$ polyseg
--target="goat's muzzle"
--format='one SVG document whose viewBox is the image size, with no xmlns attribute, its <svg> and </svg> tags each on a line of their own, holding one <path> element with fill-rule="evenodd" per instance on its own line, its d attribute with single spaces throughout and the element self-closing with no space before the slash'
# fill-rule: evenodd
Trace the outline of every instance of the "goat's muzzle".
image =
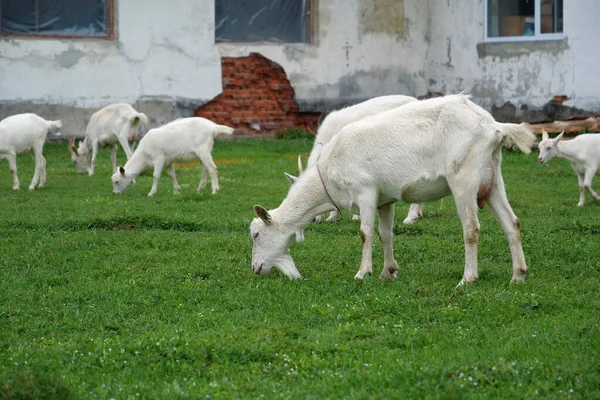
<svg viewBox="0 0 600 400">
<path fill-rule="evenodd" d="M 258 275 L 261 275 L 261 273 L 263 269 L 264 263 L 261 263 L 261 264 L 257 266 L 258 265 L 253 265 L 252 268 L 253 272 Z"/>
</svg>

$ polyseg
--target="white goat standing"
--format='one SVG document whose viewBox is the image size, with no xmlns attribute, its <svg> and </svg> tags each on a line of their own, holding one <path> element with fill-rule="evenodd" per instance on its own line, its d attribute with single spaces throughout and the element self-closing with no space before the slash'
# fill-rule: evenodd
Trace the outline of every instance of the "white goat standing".
<svg viewBox="0 0 600 400">
<path fill-rule="evenodd" d="M 112 176 L 113 188 L 113 193 L 121 194 L 126 188 L 140 173 L 149 168 L 154 168 L 153 177 L 153 184 L 148 196 L 152 196 L 156 193 L 158 182 L 164 166 L 168 166 L 167 174 L 172 180 L 175 195 L 180 193 L 180 187 L 175 176 L 174 162 L 186 162 L 199 159 L 202 164 L 202 174 L 198 188 L 199 192 L 206 184 L 208 173 L 211 177 L 212 194 L 216 194 L 219 189 L 217 170 L 211 155 L 215 137 L 220 134 L 232 135 L 234 129 L 224 125 L 216 124 L 207 119 L 198 117 L 178 119 L 160 127 L 148 131 L 140 141 L 137 148 L 124 167 L 120 167 Z"/>
<path fill-rule="evenodd" d="M 75 136 L 68 142 L 72 160 L 75 164 L 77 172 L 81 174 L 87 173 L 93 176 L 99 148 L 111 146 L 111 159 L 114 174 L 117 168 L 117 147 L 119 143 L 129 159 L 133 152 L 133 144 L 138 136 L 138 128 L 140 124 L 148 125 L 148 117 L 143 113 L 137 112 L 130 104 L 119 103 L 106 106 L 93 114 L 87 126 L 84 140 L 80 143 L 79 148 L 75 148 Z M 89 161 L 91 151 L 91 163 Z"/>
<path fill-rule="evenodd" d="M 252 268 L 255 274 L 266 274 L 274 266 L 291 279 L 300 277 L 292 258 L 286 252 L 295 233 L 303 229 L 316 215 L 340 207 L 361 212 L 362 259 L 360 269 L 354 278 L 361 279 L 372 272 L 372 247 L 375 215 L 379 214 L 379 235 L 383 245 L 384 264 L 381 279 L 396 279 L 398 266 L 394 258 L 392 245 L 394 206 L 395 201 L 416 202 L 433 201 L 452 193 L 463 228 L 465 251 L 465 270 L 459 285 L 478 280 L 477 253 L 480 226 L 476 210 L 487 202 L 505 232 L 511 249 L 514 281 L 523 281 L 527 270 L 521 243 L 520 225 L 507 200 L 501 172 L 502 145 L 515 144 L 522 151 L 528 154 L 536 138 L 527 125 L 497 123 L 488 112 L 473 103 L 464 95 L 451 95 L 412 103 L 348 125 L 325 146 L 318 163 L 304 172 L 278 208 L 268 211 L 259 205 L 254 207 L 257 216 L 250 225 L 250 232 L 253 239 Z"/>
<path fill-rule="evenodd" d="M 538 161 L 543 164 L 555 157 L 566 159 L 577 174 L 580 197 L 577 206 L 583 206 L 585 202 L 585 191 L 587 190 L 597 203 L 600 203 L 600 197 L 591 187 L 593 178 L 600 167 L 600 134 L 584 134 L 576 136 L 573 140 L 561 141 L 564 131 L 555 138 L 551 139 L 546 131 L 542 131 L 542 141 L 538 144 L 539 154 Z"/>
<path fill-rule="evenodd" d="M 396 108 L 417 100 L 416 98 L 410 96 L 398 95 L 388 95 L 374 98 L 349 107 L 334 111 L 327 115 L 322 122 L 317 131 L 314 144 L 308 159 L 307 168 L 309 168 L 316 164 L 319 159 L 323 146 L 342 130 L 346 125 L 391 109 Z M 402 223 L 409 224 L 415 223 L 422 215 L 423 204 L 411 204 L 408 215 Z M 335 221 L 339 220 L 341 216 L 337 210 L 333 210 L 330 214 L 326 221 Z M 293 184 L 298 178 L 285 172 L 286 178 Z M 302 165 L 300 157 L 298 163 L 299 174 L 302 174 Z M 321 222 L 323 216 L 319 215 L 315 218 L 316 222 Z M 354 215 L 353 219 L 358 219 L 358 215 Z"/>
<path fill-rule="evenodd" d="M 48 132 L 60 135 L 60 129 L 62 126 L 61 120 L 49 121 L 44 119 L 33 113 L 26 113 L 10 116 L 0 121 L 0 159 L 7 159 L 13 179 L 13 190 L 20 190 L 20 185 L 17 174 L 17 170 L 16 155 L 24 153 L 31 152 L 35 158 L 35 172 L 29 188 L 30 191 L 34 190 L 37 184 L 38 188 L 44 187 L 46 181 L 46 161 L 43 155 L 43 148 Z"/>
</svg>

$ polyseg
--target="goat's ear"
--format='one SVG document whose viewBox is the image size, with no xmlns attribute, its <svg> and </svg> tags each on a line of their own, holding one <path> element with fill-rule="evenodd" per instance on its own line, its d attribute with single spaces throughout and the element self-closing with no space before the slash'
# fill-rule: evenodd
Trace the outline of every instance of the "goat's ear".
<svg viewBox="0 0 600 400">
<path fill-rule="evenodd" d="M 123 167 L 119 167 L 119 171 L 122 176 L 125 176 L 125 169 Z"/>
<path fill-rule="evenodd" d="M 548 140 L 549 138 L 549 137 L 548 133 L 544 130 L 542 132 L 542 140 Z"/>
<path fill-rule="evenodd" d="M 564 129 L 563 132 L 562 132 L 554 139 L 556 143 L 557 142 L 562 138 L 564 134 Z"/>
<path fill-rule="evenodd" d="M 284 172 L 284 174 L 288 181 L 292 184 L 294 184 L 298 179 L 298 177 L 291 175 L 286 172 Z"/>
<path fill-rule="evenodd" d="M 253 207 L 256 214 L 266 225 L 270 225 L 272 222 L 272 218 L 271 216 L 266 209 L 261 206 L 257 205 Z"/>
</svg>

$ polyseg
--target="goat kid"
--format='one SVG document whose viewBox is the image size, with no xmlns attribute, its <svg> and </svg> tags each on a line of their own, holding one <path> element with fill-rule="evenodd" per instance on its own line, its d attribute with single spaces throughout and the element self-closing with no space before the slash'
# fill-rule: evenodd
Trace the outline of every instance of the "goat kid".
<svg viewBox="0 0 600 400">
<path fill-rule="evenodd" d="M 180 187 L 175 176 L 174 162 L 187 162 L 199 159 L 202 165 L 202 173 L 198 191 L 205 187 L 208 175 L 210 175 L 212 188 L 212 194 L 216 194 L 219 189 L 217 170 L 211 155 L 215 137 L 220 134 L 232 135 L 235 129 L 222 125 L 216 124 L 207 119 L 198 117 L 178 119 L 160 127 L 148 131 L 140 141 L 137 148 L 125 165 L 112 175 L 113 193 L 120 194 L 125 190 L 140 173 L 149 168 L 153 168 L 153 184 L 148 196 L 156 195 L 158 182 L 164 167 L 168 166 L 167 173 L 173 182 L 174 194 L 180 194 Z"/>
<path fill-rule="evenodd" d="M 595 201 L 600 205 L 600 196 L 591 187 L 593 178 L 600 167 L 600 134 L 585 134 L 579 135 L 570 140 L 561 140 L 564 134 L 564 131 L 555 138 L 551 139 L 546 131 L 542 131 L 542 141 L 538 144 L 539 154 L 538 161 L 542 164 L 546 163 L 555 157 L 559 158 L 563 158 L 567 160 L 578 176 L 578 184 L 580 197 L 577 206 L 583 206 L 585 202 L 585 191 L 588 191 Z"/>
<path fill-rule="evenodd" d="M 82 174 L 87 173 L 93 176 L 99 148 L 111 146 L 111 160 L 114 174 L 117 169 L 117 148 L 119 143 L 129 160 L 133 152 L 133 145 L 138 137 L 138 131 L 141 124 L 148 126 L 148 117 L 143 113 L 137 112 L 130 104 L 119 103 L 106 106 L 93 114 L 87 126 L 84 140 L 80 144 L 78 148 L 75 147 L 75 136 L 69 140 L 69 151 L 78 173 Z"/>
<path fill-rule="evenodd" d="M 33 113 L 26 113 L 10 116 L 0 121 L 0 160 L 7 159 L 13 179 L 13 190 L 20 190 L 20 185 L 17 173 L 16 155 L 31 152 L 35 159 L 35 170 L 33 178 L 29 187 L 30 192 L 34 190 L 36 186 L 40 188 L 44 186 L 46 182 L 46 161 L 43 155 L 43 149 L 48 132 L 59 136 L 62 125 L 61 120 L 49 121 L 44 119 Z"/>
<path fill-rule="evenodd" d="M 502 146 L 514 143 L 522 152 L 529 153 L 536 137 L 526 124 L 505 124 L 496 122 L 488 112 L 473 103 L 464 95 L 450 95 L 443 97 L 414 102 L 348 125 L 325 146 L 317 164 L 303 173 L 278 208 L 268 211 L 260 206 L 253 207 L 257 216 L 250 225 L 250 234 L 253 239 L 252 266 L 254 274 L 267 274 L 274 266 L 291 279 L 301 277 L 292 258 L 286 252 L 296 232 L 301 231 L 316 215 L 340 207 L 359 212 L 361 220 L 362 259 L 356 280 L 372 273 L 372 247 L 375 218 L 379 214 L 379 236 L 383 244 L 384 267 L 380 277 L 384 279 L 397 278 L 398 265 L 394 258 L 392 246 L 394 202 L 401 201 L 414 203 L 437 200 L 452 193 L 463 228 L 465 251 L 465 269 L 460 285 L 478 280 L 477 250 L 480 226 L 476 210 L 487 202 L 505 232 L 511 251 L 513 268 L 512 281 L 523 281 L 527 270 L 522 248 L 519 221 L 507 201 L 501 170 Z"/>
<path fill-rule="evenodd" d="M 416 98 L 410 96 L 398 95 L 387 95 L 373 98 L 358 104 L 334 111 L 327 115 L 322 122 L 317 131 L 314 144 L 308 159 L 307 168 L 315 165 L 319 158 L 324 146 L 348 124 L 364 119 L 385 111 L 396 108 L 417 100 Z M 411 204 L 408 215 L 403 221 L 404 224 L 415 224 L 422 215 L 423 204 Z M 339 220 L 341 216 L 337 210 L 333 210 L 325 221 L 335 221 Z M 288 173 L 283 173 L 292 185 L 298 178 Z M 303 170 L 300 156 L 298 162 L 299 176 Z M 321 222 L 323 216 L 319 215 L 315 218 L 315 222 Z M 359 220 L 358 215 L 353 215 L 353 220 Z"/>
</svg>

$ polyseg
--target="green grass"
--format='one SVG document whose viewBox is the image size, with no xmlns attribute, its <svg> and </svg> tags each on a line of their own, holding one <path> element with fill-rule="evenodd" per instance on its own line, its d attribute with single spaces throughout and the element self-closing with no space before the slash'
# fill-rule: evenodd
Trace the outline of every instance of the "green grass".
<svg viewBox="0 0 600 400">
<path fill-rule="evenodd" d="M 509 199 L 521 221 L 524 249 L 530 272 L 526 284 L 510 285 L 511 269 L 509 248 L 504 235 L 487 208 L 480 212 L 479 282 L 455 290 L 462 275 L 464 255 L 461 230 L 451 197 L 425 206 L 424 219 L 414 226 L 401 226 L 409 205 L 397 204 L 394 245 L 400 268 L 398 280 L 391 282 L 377 280 L 383 260 L 380 242 L 374 248 L 374 275 L 360 282 L 352 279 L 360 264 L 360 237 L 357 223 L 347 215 L 338 223 L 310 224 L 304 243 L 293 244 L 290 251 L 304 279 L 291 282 L 276 271 L 263 278 L 251 273 L 251 242 L 248 229 L 254 203 L 275 209 L 289 190 L 283 171 L 296 173 L 296 156 L 310 153 L 310 139 L 291 140 L 238 140 L 217 142 L 213 153 L 219 172 L 221 191 L 213 197 L 208 186 L 200 195 L 195 191 L 201 174 L 198 167 L 177 170 L 183 194 L 174 197 L 167 175 L 161 179 L 156 197 L 147 198 L 152 176 L 145 174 L 121 196 L 111 194 L 109 151 L 102 151 L 94 177 L 76 175 L 64 144 L 47 144 L 48 184 L 32 193 L 26 190 L 33 173 L 33 161 L 28 155 L 18 158 L 22 192 L 13 192 L 7 163 L 0 163 L 0 398 L 93 398 L 138 399 L 214 398 L 375 399 L 404 398 L 600 398 L 600 332 L 599 207 L 589 200 L 585 207 L 578 207 L 577 178 L 564 159 L 538 166 L 535 156 L 505 152 L 503 168 Z"/>
</svg>

